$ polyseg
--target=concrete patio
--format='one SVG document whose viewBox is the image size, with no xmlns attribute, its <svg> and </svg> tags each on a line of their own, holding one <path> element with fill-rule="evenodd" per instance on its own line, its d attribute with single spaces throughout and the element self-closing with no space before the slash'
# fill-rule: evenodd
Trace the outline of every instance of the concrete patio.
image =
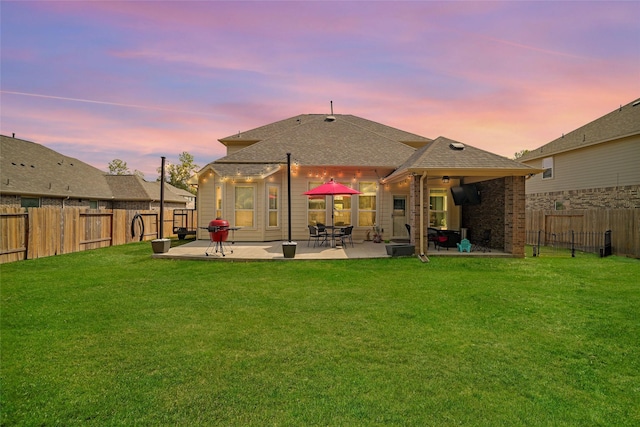
<svg viewBox="0 0 640 427">
<path fill-rule="evenodd" d="M 224 260 L 229 261 L 255 261 L 278 260 L 286 261 L 299 260 L 327 260 L 377 258 L 390 258 L 387 252 L 385 243 L 374 243 L 370 241 L 355 241 L 353 246 L 331 248 L 326 246 L 308 246 L 306 241 L 298 242 L 295 258 L 283 258 L 282 241 L 268 242 L 227 242 L 224 249 L 224 257 L 220 252 L 216 252 L 214 246 L 209 247 L 210 243 L 208 240 L 198 240 L 174 247 L 165 253 L 151 255 L 159 259 L 176 259 L 214 261 Z M 430 247 L 427 253 L 427 257 L 441 256 L 494 257 L 509 257 L 513 255 L 494 250 L 490 252 L 475 251 L 462 253 L 455 249 L 442 249 L 438 251 Z"/>
</svg>

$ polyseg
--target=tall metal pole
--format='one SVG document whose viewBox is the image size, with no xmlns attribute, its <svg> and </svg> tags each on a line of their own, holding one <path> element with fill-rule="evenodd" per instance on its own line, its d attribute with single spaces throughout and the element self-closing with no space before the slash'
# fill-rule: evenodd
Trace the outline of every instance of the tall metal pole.
<svg viewBox="0 0 640 427">
<path fill-rule="evenodd" d="M 286 153 L 287 157 L 287 183 L 288 191 L 287 189 L 288 203 L 288 241 L 291 242 L 292 240 L 291 216 L 291 153 Z"/>
<path fill-rule="evenodd" d="M 165 163 L 166 157 L 162 156 L 161 159 L 160 196 L 160 215 L 159 236 L 160 240 L 163 238 L 164 218 L 164 190 L 165 184 L 164 186 L 165 178 Z"/>
</svg>

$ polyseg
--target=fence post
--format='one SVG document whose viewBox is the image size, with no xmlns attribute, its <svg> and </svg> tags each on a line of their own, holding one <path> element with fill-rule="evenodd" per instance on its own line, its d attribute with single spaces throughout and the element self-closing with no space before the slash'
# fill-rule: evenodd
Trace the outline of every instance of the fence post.
<svg viewBox="0 0 640 427">
<path fill-rule="evenodd" d="M 571 230 L 571 256 L 574 257 L 575 257 L 575 249 L 574 234 L 574 230 Z"/>
</svg>

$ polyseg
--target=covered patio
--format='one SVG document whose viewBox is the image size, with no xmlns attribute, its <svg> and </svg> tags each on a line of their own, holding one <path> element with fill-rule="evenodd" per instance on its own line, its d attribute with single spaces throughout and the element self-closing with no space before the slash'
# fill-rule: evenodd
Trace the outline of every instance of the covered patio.
<svg viewBox="0 0 640 427">
<path fill-rule="evenodd" d="M 283 258 L 282 241 L 266 242 L 237 242 L 233 244 L 229 243 L 224 256 L 210 249 L 208 255 L 204 255 L 209 246 L 209 241 L 197 240 L 180 246 L 172 247 L 167 253 L 153 254 L 153 258 L 164 259 L 174 259 L 212 261 L 237 261 L 320 260 L 360 259 L 375 258 L 392 258 L 387 253 L 386 244 L 369 241 L 354 241 L 354 245 L 345 247 L 308 246 L 306 241 L 298 242 L 295 258 Z M 428 257 L 454 256 L 471 257 L 513 257 L 513 255 L 492 249 L 492 252 L 473 251 L 469 253 L 465 252 L 459 252 L 456 248 L 436 250 L 430 248 L 427 254 Z M 394 245 L 392 241 L 389 245 Z"/>
</svg>

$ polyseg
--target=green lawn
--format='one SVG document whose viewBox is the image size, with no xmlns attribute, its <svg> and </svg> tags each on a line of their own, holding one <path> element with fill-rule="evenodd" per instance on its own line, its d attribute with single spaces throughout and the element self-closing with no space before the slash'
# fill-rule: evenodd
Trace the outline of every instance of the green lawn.
<svg viewBox="0 0 640 427">
<path fill-rule="evenodd" d="M 600 258 L 590 255 L 512 259 L 433 258 L 427 265 L 414 258 L 331 261 L 260 262 L 253 263 L 152 260 L 149 242 L 1 265 L 1 425 L 221 425 L 225 426 L 390 425 L 467 425 L 640 426 L 640 261 L 618 257 Z"/>
</svg>

